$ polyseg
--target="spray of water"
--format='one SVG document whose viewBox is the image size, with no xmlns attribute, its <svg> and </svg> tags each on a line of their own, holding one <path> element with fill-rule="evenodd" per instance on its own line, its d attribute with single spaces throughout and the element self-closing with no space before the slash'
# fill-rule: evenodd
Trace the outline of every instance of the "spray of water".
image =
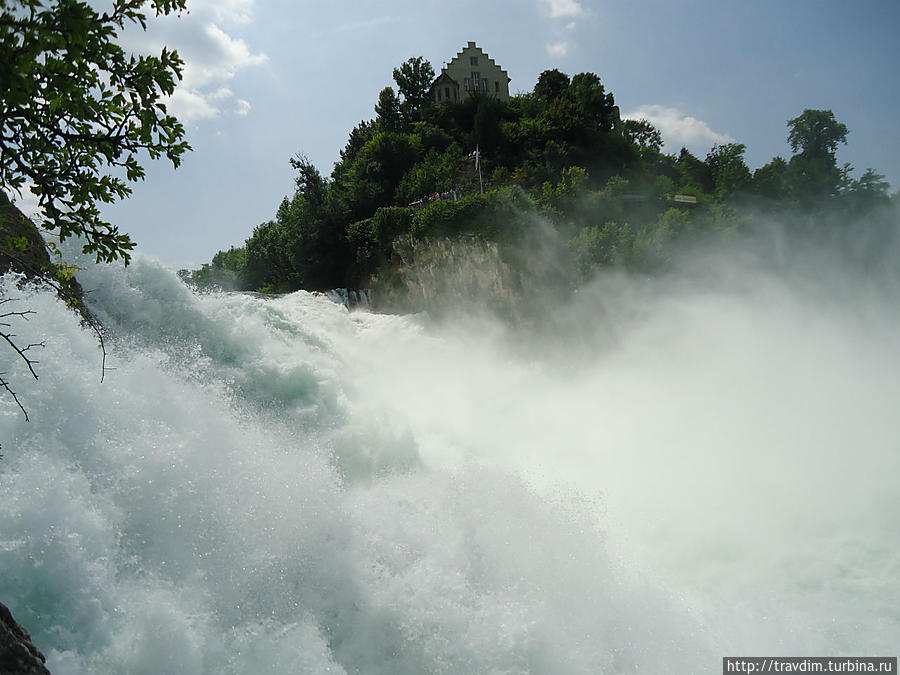
<svg viewBox="0 0 900 675">
<path fill-rule="evenodd" d="M 427 317 L 350 312 L 327 298 L 298 293 L 272 300 L 241 295 L 194 295 L 166 268 L 140 256 L 129 268 L 88 268 L 82 274 L 94 311 L 108 329 L 111 370 L 100 384 L 97 342 L 51 295 L 35 291 L 26 299 L 39 316 L 15 328 L 22 340 L 44 340 L 38 383 L 14 380 L 33 420 L 27 424 L 12 401 L 0 401 L 0 430 L 5 456 L 0 465 L 0 597 L 31 631 L 54 673 L 474 673 L 714 672 L 725 654 L 889 654 L 900 643 L 898 485 L 900 439 L 894 419 L 900 400 L 896 288 L 861 283 L 830 267 L 827 276 L 766 271 L 750 258 L 696 259 L 686 272 L 654 280 L 605 275 L 561 304 L 527 333 L 487 320 L 434 323 Z"/>
</svg>

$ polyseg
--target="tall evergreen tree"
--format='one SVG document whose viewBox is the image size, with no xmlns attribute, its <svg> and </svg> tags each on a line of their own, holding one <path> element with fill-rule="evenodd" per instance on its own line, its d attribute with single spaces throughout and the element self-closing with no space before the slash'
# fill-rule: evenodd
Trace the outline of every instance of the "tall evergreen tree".
<svg viewBox="0 0 900 675">
<path fill-rule="evenodd" d="M 375 107 L 376 118 L 375 123 L 380 130 L 391 132 L 399 132 L 403 130 L 403 117 L 401 111 L 401 102 L 391 87 L 386 87 L 380 92 L 378 101 Z"/>
</svg>

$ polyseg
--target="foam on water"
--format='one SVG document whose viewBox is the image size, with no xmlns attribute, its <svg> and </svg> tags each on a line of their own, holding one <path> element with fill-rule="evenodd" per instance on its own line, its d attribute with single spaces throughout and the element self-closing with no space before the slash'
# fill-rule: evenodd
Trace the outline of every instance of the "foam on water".
<svg viewBox="0 0 900 675">
<path fill-rule="evenodd" d="M 494 323 L 433 324 L 425 317 L 350 312 L 327 298 L 298 293 L 275 299 L 190 292 L 170 270 L 140 256 L 129 268 L 88 268 L 81 274 L 95 312 L 106 327 L 111 369 L 100 384 L 97 341 L 47 293 L 32 293 L 23 301 L 39 314 L 14 328 L 21 341 L 43 341 L 39 382 L 30 382 L 7 354 L 3 366 L 32 418 L 27 424 L 9 397 L 0 400 L 0 504 L 0 598 L 29 629 L 55 673 L 474 673 L 716 672 L 725 654 L 888 654 L 900 644 L 898 499 L 900 372 L 895 338 L 900 321 L 885 289 L 859 286 L 836 293 L 767 275 L 716 275 L 717 285 L 605 278 L 550 316 L 556 338 L 538 342 Z M 17 294 L 8 278 L 3 293 Z"/>
</svg>

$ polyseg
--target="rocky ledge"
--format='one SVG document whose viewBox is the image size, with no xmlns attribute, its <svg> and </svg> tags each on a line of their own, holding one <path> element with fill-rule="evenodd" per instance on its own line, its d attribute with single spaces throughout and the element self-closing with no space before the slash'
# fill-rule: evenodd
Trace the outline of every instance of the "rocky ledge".
<svg viewBox="0 0 900 675">
<path fill-rule="evenodd" d="M 50 671 L 45 666 L 45 657 L 32 643 L 29 633 L 15 621 L 10 611 L 4 604 L 0 603 L 0 675 L 50 675 Z"/>
<path fill-rule="evenodd" d="M 61 298 L 69 304 L 76 307 L 85 319 L 89 318 L 83 303 L 83 289 L 74 277 L 58 278 L 54 272 L 56 268 L 49 255 L 39 228 L 12 203 L 4 192 L 0 189 L 0 274 L 11 271 L 23 274 L 28 281 L 49 282 L 55 287 Z"/>
</svg>

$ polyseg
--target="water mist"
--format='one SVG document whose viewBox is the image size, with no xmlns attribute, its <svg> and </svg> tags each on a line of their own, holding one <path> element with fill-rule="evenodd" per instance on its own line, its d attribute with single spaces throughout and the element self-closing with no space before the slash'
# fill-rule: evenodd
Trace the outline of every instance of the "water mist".
<svg viewBox="0 0 900 675">
<path fill-rule="evenodd" d="M 6 457 L 0 463 L 0 597 L 31 632 L 53 673 L 475 673 L 718 672 L 724 655 L 891 655 L 900 643 L 898 525 L 900 438 L 894 418 L 900 399 L 896 286 L 864 282 L 838 267 L 783 271 L 746 256 L 709 255 L 659 279 L 606 274 L 556 306 L 543 320 L 554 329 L 521 331 L 488 319 L 434 322 L 426 315 L 395 316 L 356 311 L 303 292 L 272 299 L 233 294 L 194 295 L 165 267 L 140 256 L 128 267 L 90 267 L 82 272 L 92 309 L 107 328 L 110 370 L 100 384 L 97 342 L 48 292 L 30 292 L 25 300 L 39 315 L 14 329 L 23 341 L 46 341 L 40 356 L 40 382 L 30 382 L 8 355 L 4 365 L 32 419 L 26 424 L 12 400 L 0 401 L 0 432 Z M 4 294 L 19 293 L 6 278 Z"/>
</svg>

